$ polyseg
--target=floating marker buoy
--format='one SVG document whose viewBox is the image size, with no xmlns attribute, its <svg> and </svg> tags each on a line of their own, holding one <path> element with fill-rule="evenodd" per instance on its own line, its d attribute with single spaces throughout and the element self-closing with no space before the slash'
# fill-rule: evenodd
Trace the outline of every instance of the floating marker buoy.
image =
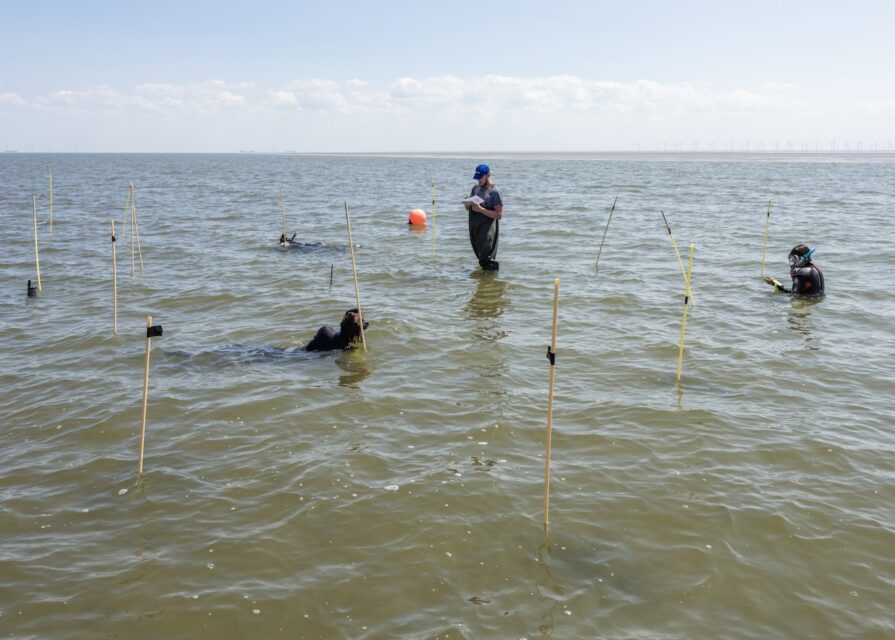
<svg viewBox="0 0 895 640">
<path fill-rule="evenodd" d="M 427 216 L 424 210 L 420 209 L 414 209 L 409 212 L 408 224 L 416 226 L 419 225 L 425 225 Z"/>
</svg>

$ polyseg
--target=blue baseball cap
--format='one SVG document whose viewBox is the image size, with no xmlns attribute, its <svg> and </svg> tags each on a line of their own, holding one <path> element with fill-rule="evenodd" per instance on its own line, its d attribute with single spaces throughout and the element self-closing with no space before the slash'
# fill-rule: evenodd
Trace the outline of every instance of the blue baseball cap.
<svg viewBox="0 0 895 640">
<path fill-rule="evenodd" d="M 475 168 L 474 180 L 480 180 L 482 177 L 491 172 L 490 167 L 486 164 L 480 164 Z"/>
</svg>

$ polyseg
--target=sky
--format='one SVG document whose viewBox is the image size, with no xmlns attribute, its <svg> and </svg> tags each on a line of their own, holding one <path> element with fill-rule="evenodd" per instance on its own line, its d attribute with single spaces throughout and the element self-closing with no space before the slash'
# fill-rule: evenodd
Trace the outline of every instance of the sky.
<svg viewBox="0 0 895 640">
<path fill-rule="evenodd" d="M 691 150 L 895 150 L 895 1 L 824 2 L 597 1 L 333 0 L 326 2 L 82 1 L 0 0 L 0 150 L 76 152 L 401 152 Z"/>
</svg>

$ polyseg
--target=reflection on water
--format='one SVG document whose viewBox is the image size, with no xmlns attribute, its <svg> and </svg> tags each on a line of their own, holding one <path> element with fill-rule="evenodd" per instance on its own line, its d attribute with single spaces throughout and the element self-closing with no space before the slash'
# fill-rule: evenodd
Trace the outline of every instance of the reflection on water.
<svg viewBox="0 0 895 640">
<path fill-rule="evenodd" d="M 476 289 L 466 306 L 467 315 L 473 319 L 492 319 L 500 317 L 509 306 L 505 296 L 506 287 L 507 283 L 503 280 L 499 279 L 496 273 L 481 270 L 477 270 L 471 275 L 476 282 Z"/>
<path fill-rule="evenodd" d="M 820 350 L 819 341 L 818 337 L 814 335 L 814 324 L 812 318 L 812 311 L 814 306 L 820 302 L 823 298 L 814 298 L 810 299 L 793 299 L 787 319 L 787 321 L 791 329 L 805 338 L 807 348 L 810 350 Z"/>
<path fill-rule="evenodd" d="M 543 572 L 543 576 L 535 583 L 535 589 L 540 603 L 545 603 L 547 607 L 540 617 L 542 621 L 538 626 L 539 632 L 546 637 L 552 636 L 555 626 L 555 614 L 560 605 L 560 601 L 551 594 L 562 595 L 563 591 L 562 587 L 556 584 L 547 561 L 549 556 L 552 552 L 552 546 L 545 532 L 545 537 L 538 549 L 538 565 Z"/>
<path fill-rule="evenodd" d="M 497 278 L 497 273 L 477 270 L 471 274 L 476 283 L 475 291 L 465 306 L 466 315 L 473 324 L 471 335 L 476 342 L 473 347 L 473 355 L 470 359 L 470 367 L 485 379 L 485 384 L 479 386 L 480 399 L 479 404 L 483 407 L 497 409 L 503 406 L 507 397 L 507 390 L 502 381 L 502 376 L 507 370 L 505 349 L 499 342 L 508 335 L 501 317 L 508 304 L 505 294 L 506 282 Z"/>
<path fill-rule="evenodd" d="M 356 348 L 345 351 L 336 358 L 336 363 L 344 373 L 339 376 L 339 385 L 347 387 L 355 387 L 372 373 L 373 369 L 371 360 L 362 348 Z"/>
</svg>

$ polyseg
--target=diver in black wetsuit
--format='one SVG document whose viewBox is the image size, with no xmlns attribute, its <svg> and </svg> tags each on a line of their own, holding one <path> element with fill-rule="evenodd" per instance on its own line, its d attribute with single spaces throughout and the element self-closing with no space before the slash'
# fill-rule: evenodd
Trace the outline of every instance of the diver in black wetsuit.
<svg viewBox="0 0 895 640">
<path fill-rule="evenodd" d="M 790 274 L 792 281 L 792 288 L 786 288 L 778 281 L 770 276 L 764 276 L 764 281 L 773 286 L 775 292 L 782 292 L 802 297 L 824 295 L 824 277 L 822 271 L 812 262 L 811 258 L 815 250 L 814 248 L 809 249 L 808 245 L 800 244 L 793 248 L 789 255 Z"/>
<path fill-rule="evenodd" d="M 350 348 L 353 342 L 360 339 L 362 316 L 356 307 L 346 312 L 340 324 L 340 329 L 337 333 L 331 326 L 327 325 L 320 328 L 312 340 L 306 345 L 305 350 L 310 351 L 323 351 Z M 363 329 L 368 328 L 368 322 L 363 322 Z"/>
</svg>

